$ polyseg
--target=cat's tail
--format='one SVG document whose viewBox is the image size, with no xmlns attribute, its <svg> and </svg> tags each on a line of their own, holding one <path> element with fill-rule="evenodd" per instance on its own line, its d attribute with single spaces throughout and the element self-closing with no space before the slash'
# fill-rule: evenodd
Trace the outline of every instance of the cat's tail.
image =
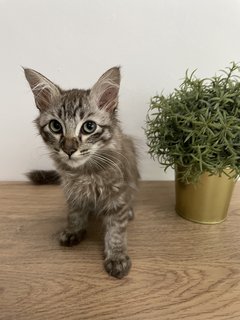
<svg viewBox="0 0 240 320">
<path fill-rule="evenodd" d="M 55 185 L 59 185 L 61 182 L 61 180 L 59 175 L 56 171 L 52 170 L 35 170 L 28 172 L 26 175 L 31 182 L 36 185 L 44 185 L 48 184 Z"/>
</svg>

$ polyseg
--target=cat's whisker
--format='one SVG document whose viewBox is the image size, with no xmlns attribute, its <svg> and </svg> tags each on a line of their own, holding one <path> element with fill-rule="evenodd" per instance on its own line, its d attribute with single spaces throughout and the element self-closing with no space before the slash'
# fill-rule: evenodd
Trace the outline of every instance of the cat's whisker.
<svg viewBox="0 0 240 320">
<path fill-rule="evenodd" d="M 99 165 L 97 166 L 103 170 L 105 170 L 105 167 L 100 163 L 96 160 L 95 161 L 96 165 Z"/>
<path fill-rule="evenodd" d="M 89 161 L 89 164 L 92 164 L 90 165 L 95 164 L 98 168 L 103 169 L 105 168 L 96 160 L 98 159 L 94 159 L 94 157 L 93 156 Z"/>
<path fill-rule="evenodd" d="M 105 162 L 107 163 L 107 162 L 119 171 L 122 176 L 122 171 L 118 165 L 116 164 L 118 163 L 116 163 L 110 159 L 106 157 L 102 156 L 100 158 L 104 159 Z"/>
<path fill-rule="evenodd" d="M 114 152 L 107 154 L 107 157 L 112 160 L 114 161 L 114 160 L 122 162 L 120 163 L 124 165 L 129 165 L 129 160 L 123 155 L 119 152 L 115 150 L 114 151 Z M 115 155 L 114 157 L 113 153 L 115 153 L 123 158 L 122 159 L 118 159 L 120 158 Z"/>
<path fill-rule="evenodd" d="M 98 160 L 92 157 L 89 162 L 91 166 L 92 168 L 93 166 L 93 170 L 96 170 L 97 167 L 101 173 L 102 170 L 103 172 L 105 168 L 103 168 L 105 167 L 98 162 L 100 161 L 96 161 Z M 96 201 L 98 200 L 96 199 L 95 199 Z"/>
<path fill-rule="evenodd" d="M 124 159 L 127 163 L 128 165 L 129 163 L 129 161 L 126 156 L 123 155 L 123 154 L 116 150 L 114 150 L 114 153 L 116 153 Z M 116 157 L 112 156 L 112 157 L 118 159 Z"/>
<path fill-rule="evenodd" d="M 122 176 L 122 172 L 121 168 L 117 165 L 118 164 L 112 161 L 112 160 L 105 156 L 104 156 L 101 154 L 97 152 L 95 152 L 94 155 L 96 157 L 100 160 L 102 160 L 102 161 L 116 169 L 120 174 L 120 176 Z"/>
</svg>

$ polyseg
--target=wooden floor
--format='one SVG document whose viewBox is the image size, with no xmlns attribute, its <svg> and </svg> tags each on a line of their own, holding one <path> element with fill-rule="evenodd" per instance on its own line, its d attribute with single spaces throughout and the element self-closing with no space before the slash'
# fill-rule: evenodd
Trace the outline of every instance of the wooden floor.
<svg viewBox="0 0 240 320">
<path fill-rule="evenodd" d="M 33 186 L 26 184 L 0 184 L 0 320 L 59 320 L 63 319 L 72 320 L 94 319 L 99 320 L 119 319 L 134 320 L 140 319 L 149 320 L 179 320 L 183 319 L 200 320 L 217 320 L 240 319 L 240 183 L 236 186 L 231 205 L 228 219 L 220 225 L 202 225 L 189 222 L 177 216 L 174 211 L 174 186 L 172 182 L 143 182 L 135 205 L 136 219 L 130 223 L 128 231 L 129 253 L 133 262 L 132 270 L 127 278 L 120 280 L 109 277 L 103 269 L 102 260 L 103 245 L 102 240 L 102 229 L 98 223 L 92 222 L 86 240 L 74 248 L 65 248 L 58 246 L 57 233 L 65 224 L 66 210 L 60 187 L 50 186 Z"/>
</svg>

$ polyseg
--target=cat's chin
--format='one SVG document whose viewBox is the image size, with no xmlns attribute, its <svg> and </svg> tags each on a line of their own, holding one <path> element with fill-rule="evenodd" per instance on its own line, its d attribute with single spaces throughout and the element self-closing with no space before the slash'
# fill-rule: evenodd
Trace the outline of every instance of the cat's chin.
<svg viewBox="0 0 240 320">
<path fill-rule="evenodd" d="M 54 154 L 56 155 L 52 156 L 53 159 L 56 163 L 61 165 L 70 169 L 74 169 L 78 168 L 82 166 L 88 161 L 89 157 L 89 156 L 78 157 L 70 158 L 66 157 L 63 155 L 58 155 Z"/>
<path fill-rule="evenodd" d="M 65 165 L 66 165 L 71 168 L 77 168 L 82 166 L 87 162 L 88 158 L 86 156 L 85 158 L 77 159 L 68 159 L 64 161 Z"/>
</svg>

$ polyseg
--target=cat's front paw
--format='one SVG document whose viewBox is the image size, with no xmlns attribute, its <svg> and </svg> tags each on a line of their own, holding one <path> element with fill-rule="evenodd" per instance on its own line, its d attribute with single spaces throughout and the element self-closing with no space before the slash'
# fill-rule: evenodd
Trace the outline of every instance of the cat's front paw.
<svg viewBox="0 0 240 320">
<path fill-rule="evenodd" d="M 60 245 L 65 246 L 71 246 L 76 245 L 84 238 L 86 231 L 87 230 L 81 230 L 77 232 L 75 232 L 71 231 L 67 229 L 63 231 L 62 231 L 59 236 L 59 241 Z"/>
<path fill-rule="evenodd" d="M 105 269 L 109 275 L 120 279 L 127 275 L 131 267 L 131 261 L 128 255 L 122 255 L 118 257 L 112 257 L 105 259 L 104 264 Z"/>
</svg>

